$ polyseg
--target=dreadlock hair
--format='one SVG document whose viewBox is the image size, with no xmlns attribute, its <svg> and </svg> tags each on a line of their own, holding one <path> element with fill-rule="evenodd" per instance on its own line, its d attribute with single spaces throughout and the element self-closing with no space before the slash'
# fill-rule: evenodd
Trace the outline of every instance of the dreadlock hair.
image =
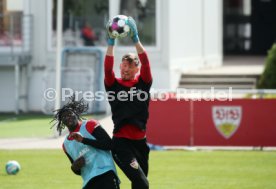
<svg viewBox="0 0 276 189">
<path fill-rule="evenodd" d="M 88 110 L 88 104 L 84 102 L 83 98 L 78 101 L 75 100 L 75 95 L 74 95 L 70 97 L 68 103 L 63 106 L 62 108 L 55 110 L 54 111 L 55 113 L 52 121 L 50 122 L 56 122 L 52 125 L 51 129 L 52 128 L 55 126 L 56 126 L 56 128 L 59 133 L 60 136 L 62 132 L 62 131 L 65 127 L 65 126 L 62 122 L 64 116 L 64 112 L 65 113 L 69 111 L 75 113 L 78 119 L 81 120 L 81 119 L 80 115 Z"/>
</svg>

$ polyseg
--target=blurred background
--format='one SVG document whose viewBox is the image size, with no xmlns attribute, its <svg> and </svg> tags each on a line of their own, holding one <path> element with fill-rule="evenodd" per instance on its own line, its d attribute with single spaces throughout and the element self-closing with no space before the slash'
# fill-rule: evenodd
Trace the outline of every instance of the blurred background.
<svg viewBox="0 0 276 189">
<path fill-rule="evenodd" d="M 189 83 L 185 78 L 190 74 L 206 68 L 215 68 L 227 65 L 244 65 L 245 74 L 241 72 L 239 82 L 244 84 L 241 88 L 254 88 L 261 73 L 267 53 L 275 41 L 276 27 L 274 23 L 276 16 L 276 6 L 274 1 L 266 0 L 215 0 L 211 1 L 197 0 L 193 1 L 187 0 L 182 1 L 174 0 L 170 2 L 162 0 L 84 0 L 80 1 L 64 0 L 63 17 L 63 47 L 82 47 L 87 45 L 82 33 L 83 26 L 87 26 L 92 29 L 92 35 L 94 46 L 104 52 L 106 46 L 105 35 L 105 24 L 108 19 L 118 14 L 130 15 L 137 21 L 141 40 L 146 47 L 152 63 L 154 76 L 157 78 L 154 83 L 154 88 L 173 89 L 180 87 L 203 87 L 204 75 L 201 81 L 197 82 L 190 78 Z M 0 112 L 39 112 L 48 111 L 43 98 L 43 92 L 50 87 L 54 87 L 55 80 L 53 72 L 55 71 L 56 26 L 57 2 L 53 0 L 43 0 L 39 1 L 29 0 L 0 0 L 0 63 L 1 69 L 0 74 L 1 100 Z M 70 72 L 69 68 L 85 68 L 89 67 L 100 58 L 92 58 L 101 55 L 95 55 L 91 52 L 80 56 L 66 54 L 63 64 L 65 74 Z M 125 51 L 134 51 L 128 38 L 120 41 L 117 50 L 117 60 Z M 63 81 L 63 86 L 76 87 L 65 77 Z M 94 73 L 95 77 L 88 73 L 91 85 L 100 73 Z M 94 84 L 86 89 L 101 88 Z M 248 78 L 243 80 L 241 76 L 248 74 Z M 101 108 L 93 111 L 105 111 L 105 108 Z M 75 72 L 76 77 L 80 76 L 79 71 Z M 226 76 L 223 83 L 228 85 Z M 191 77 L 201 77 L 191 75 Z M 237 71 L 233 70 L 231 74 Z"/>
</svg>

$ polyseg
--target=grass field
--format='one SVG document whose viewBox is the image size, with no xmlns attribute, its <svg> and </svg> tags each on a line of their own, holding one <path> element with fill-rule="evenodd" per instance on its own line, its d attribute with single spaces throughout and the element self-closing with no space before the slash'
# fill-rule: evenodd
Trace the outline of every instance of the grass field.
<svg viewBox="0 0 276 189">
<path fill-rule="evenodd" d="M 9 115 L 1 115 L 0 118 L 0 127 L 1 131 L 0 134 L 0 138 L 8 138 L 13 137 L 11 138 L 20 137 L 45 137 L 53 135 L 53 130 L 50 129 L 50 126 L 51 116 L 41 115 L 20 115 L 16 116 L 8 114 Z"/>
<path fill-rule="evenodd" d="M 196 152 L 178 151 L 153 151 L 150 155 L 150 170 L 149 174 L 150 188 L 155 189 L 224 189 L 272 189 L 276 188 L 276 152 L 248 151 L 217 151 L 213 152 L 203 151 Z M 0 150 L 0 188 L 3 189 L 58 189 L 72 189 L 81 188 L 81 178 L 73 174 L 70 169 L 69 161 L 61 150 Z M 14 159 L 20 162 L 22 169 L 18 175 L 12 176 L 7 175 L 4 171 L 5 162 Z M 122 182 L 121 189 L 130 189 L 130 183 L 119 169 L 118 172 Z"/>
<path fill-rule="evenodd" d="M 50 129 L 52 124 L 50 123 L 52 119 L 52 116 L 37 114 L 18 115 L 16 116 L 12 114 L 4 114 L 0 115 L 0 138 L 6 138 L 27 137 L 48 137 L 53 136 L 54 130 L 55 129 Z M 102 115 L 85 115 L 84 118 L 92 118 L 90 117 L 97 118 L 97 119 L 103 117 Z"/>
</svg>

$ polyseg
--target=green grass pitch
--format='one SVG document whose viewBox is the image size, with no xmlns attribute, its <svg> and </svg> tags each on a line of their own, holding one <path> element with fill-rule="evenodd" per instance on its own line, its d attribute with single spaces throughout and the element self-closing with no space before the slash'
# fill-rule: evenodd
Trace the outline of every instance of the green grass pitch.
<svg viewBox="0 0 276 189">
<path fill-rule="evenodd" d="M 192 189 L 276 189 L 276 152 L 248 151 L 200 151 L 196 152 L 180 151 L 152 151 L 150 155 L 150 163 L 149 180 L 151 189 L 183 189 L 187 188 Z M 70 169 L 70 165 L 69 161 L 62 150 L 0 150 L 0 189 L 51 189 L 55 188 L 62 189 L 72 189 L 81 188 L 81 178 L 73 174 Z M 22 169 L 16 176 L 10 176 L 5 173 L 5 163 L 9 160 L 17 160 L 21 165 Z M 121 189 L 130 189 L 130 183 L 118 168 L 118 173 L 121 180 Z"/>
<path fill-rule="evenodd" d="M 150 154 L 150 161 L 149 180 L 151 189 L 276 189 L 276 152 L 256 151 L 158 151 L 152 151 Z M 0 150 L 0 189 L 72 189 L 81 188 L 82 181 L 80 177 L 73 174 L 70 169 L 70 163 L 63 151 L 61 150 Z M 53 135 L 53 130 L 50 129 L 51 116 L 39 115 L 21 115 L 17 116 L 10 114 L 2 114 L 0 117 L 0 138 L 29 137 L 48 137 Z M 18 175 L 10 176 L 5 173 L 5 165 L 8 160 L 17 160 L 21 165 L 22 169 Z M 130 183 L 121 171 L 117 169 L 121 182 L 121 189 L 130 189 Z M 91 115 L 86 115 L 87 118 L 96 117 Z"/>
<path fill-rule="evenodd" d="M 21 137 L 19 138 L 34 137 L 50 137 L 54 135 L 55 128 L 51 129 L 52 123 L 50 123 L 53 117 L 53 116 L 48 115 L 34 114 L 28 114 L 16 115 L 16 116 L 12 114 L 0 114 L 0 139 L 3 138 L 16 138 Z M 103 117 L 102 115 L 84 115 L 83 117 L 87 119 L 93 118 L 95 119 L 99 119 Z"/>
</svg>

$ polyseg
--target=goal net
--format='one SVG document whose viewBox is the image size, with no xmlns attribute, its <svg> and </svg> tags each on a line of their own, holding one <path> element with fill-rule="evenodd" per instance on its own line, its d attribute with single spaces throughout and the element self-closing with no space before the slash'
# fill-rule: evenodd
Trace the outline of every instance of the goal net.
<svg viewBox="0 0 276 189">
<path fill-rule="evenodd" d="M 107 104 L 106 98 L 98 99 L 92 98 L 97 92 L 102 91 L 104 94 L 103 77 L 103 55 L 102 51 L 97 48 L 93 47 L 85 47 L 81 48 L 67 48 L 63 50 L 62 55 L 62 62 L 61 85 L 61 106 L 67 102 L 69 95 L 75 93 L 77 100 L 84 98 L 89 105 L 89 109 L 87 113 L 98 113 L 105 112 Z M 55 88 L 56 78 L 55 69 L 48 69 L 45 73 L 44 80 L 45 90 Z M 55 100 L 48 99 L 44 97 L 42 107 L 42 111 L 47 114 L 52 114 L 55 107 Z"/>
</svg>

